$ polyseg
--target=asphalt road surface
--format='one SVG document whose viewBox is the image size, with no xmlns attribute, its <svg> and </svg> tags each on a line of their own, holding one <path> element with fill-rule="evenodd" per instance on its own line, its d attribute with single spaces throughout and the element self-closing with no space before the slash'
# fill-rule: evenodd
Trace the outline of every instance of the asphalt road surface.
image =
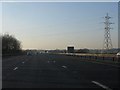
<svg viewBox="0 0 120 90">
<path fill-rule="evenodd" d="M 109 90 L 113 90 L 117 88 L 119 88 L 119 72 L 120 68 L 119 67 L 114 65 L 114 66 L 101 63 L 90 62 L 82 60 L 81 61 L 79 57 L 68 56 L 64 55 L 46 54 L 38 54 L 40 55 L 22 56 L 17 56 L 9 58 L 3 58 L 2 65 L 2 88 L 97 88 Z"/>
</svg>

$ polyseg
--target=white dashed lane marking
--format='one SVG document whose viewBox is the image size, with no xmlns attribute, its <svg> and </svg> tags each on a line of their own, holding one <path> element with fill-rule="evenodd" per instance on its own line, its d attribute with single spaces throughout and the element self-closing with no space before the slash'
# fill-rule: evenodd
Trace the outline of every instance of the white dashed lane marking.
<svg viewBox="0 0 120 90">
<path fill-rule="evenodd" d="M 56 63 L 56 61 L 47 61 L 47 63 Z"/>
<path fill-rule="evenodd" d="M 17 70 L 19 68 L 17 67 L 16 67 L 12 70 Z"/>
<path fill-rule="evenodd" d="M 107 90 L 113 90 L 108 87 L 98 82 L 94 81 L 91 82 Z"/>
<path fill-rule="evenodd" d="M 21 62 L 24 64 L 26 62 Z"/>
<path fill-rule="evenodd" d="M 61 66 L 66 69 L 68 67 L 66 66 Z"/>
</svg>

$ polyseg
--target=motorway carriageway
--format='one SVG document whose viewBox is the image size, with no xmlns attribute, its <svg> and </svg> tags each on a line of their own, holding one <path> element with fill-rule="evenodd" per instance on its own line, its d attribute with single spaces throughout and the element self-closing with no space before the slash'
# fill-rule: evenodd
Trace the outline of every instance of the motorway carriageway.
<svg viewBox="0 0 120 90">
<path fill-rule="evenodd" d="M 7 58 L 3 58 L 2 63 L 2 88 L 99 88 L 105 90 L 113 90 L 117 88 L 119 88 L 119 72 L 120 68 L 115 66 L 105 64 L 97 63 L 90 62 L 82 60 L 78 57 L 69 56 L 63 55 L 58 55 L 46 53 L 42 54 L 42 53 L 38 55 L 25 56 L 27 55 L 19 56 L 18 56 Z"/>
</svg>

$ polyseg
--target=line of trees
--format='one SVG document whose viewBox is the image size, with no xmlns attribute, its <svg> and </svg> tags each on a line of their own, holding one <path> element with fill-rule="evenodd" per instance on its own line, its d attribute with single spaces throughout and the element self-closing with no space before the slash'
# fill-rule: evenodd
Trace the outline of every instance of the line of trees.
<svg viewBox="0 0 120 90">
<path fill-rule="evenodd" d="M 86 49 L 81 49 L 75 50 L 75 53 L 90 53 L 90 50 L 85 48 Z"/>
<path fill-rule="evenodd" d="M 0 38 L 2 38 L 2 55 L 9 54 L 9 55 L 13 55 L 18 54 L 22 52 L 21 44 L 22 43 L 13 36 L 8 34 L 3 34 L 5 35 L 1 35 Z"/>
</svg>

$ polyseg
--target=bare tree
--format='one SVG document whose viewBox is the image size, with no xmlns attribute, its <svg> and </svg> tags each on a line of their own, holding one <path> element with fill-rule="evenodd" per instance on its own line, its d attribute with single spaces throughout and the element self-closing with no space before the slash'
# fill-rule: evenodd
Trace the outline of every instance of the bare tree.
<svg viewBox="0 0 120 90">
<path fill-rule="evenodd" d="M 3 36 L 2 34 L 2 53 L 4 54 L 8 54 L 11 53 L 9 54 L 17 53 L 21 51 L 21 44 L 19 40 L 18 40 L 13 36 L 8 34 L 4 34 Z"/>
</svg>

